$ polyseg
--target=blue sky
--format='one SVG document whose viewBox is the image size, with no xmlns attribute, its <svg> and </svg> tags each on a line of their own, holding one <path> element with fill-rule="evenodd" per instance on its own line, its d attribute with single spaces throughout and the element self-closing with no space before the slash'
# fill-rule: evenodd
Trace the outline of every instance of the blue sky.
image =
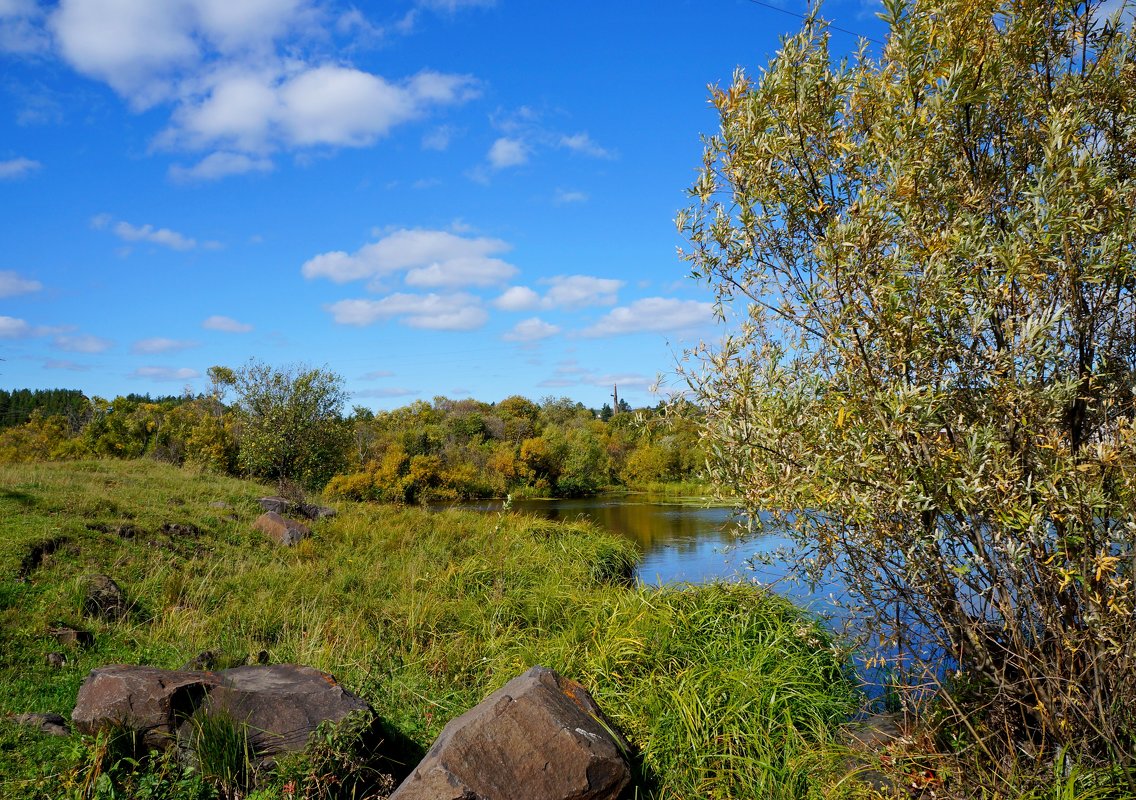
<svg viewBox="0 0 1136 800">
<path fill-rule="evenodd" d="M 800 20 L 748 0 L 571 2 L 440 0 L 351 4 L 322 0 L 0 0 L 0 236 L 0 387 L 75 388 L 97 395 L 202 391 L 210 365 L 239 366 L 251 357 L 275 365 L 305 363 L 339 372 L 357 404 L 384 409 L 439 395 L 496 401 L 511 394 L 567 396 L 598 408 L 616 385 L 632 405 L 657 402 L 649 389 L 661 375 L 663 393 L 677 388 L 672 369 L 684 346 L 715 337 L 708 290 L 687 278 L 673 221 L 701 159 L 700 136 L 716 129 L 706 86 L 728 83 L 735 67 L 760 68 Z M 879 39 L 884 33 L 867 0 L 829 0 L 824 14 L 837 25 Z M 853 51 L 855 37 L 836 32 L 834 51 Z M 801 12 L 806 4 L 785 0 L 784 9 Z"/>
</svg>

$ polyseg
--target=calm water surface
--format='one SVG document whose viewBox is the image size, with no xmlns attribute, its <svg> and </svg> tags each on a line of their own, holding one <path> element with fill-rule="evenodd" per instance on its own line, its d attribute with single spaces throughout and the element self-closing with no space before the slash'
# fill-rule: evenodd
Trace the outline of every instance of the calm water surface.
<svg viewBox="0 0 1136 800">
<path fill-rule="evenodd" d="M 635 542 L 643 554 L 636 575 L 646 584 L 702 583 L 715 579 L 757 581 L 777 584 L 777 590 L 809 605 L 823 604 L 823 596 L 786 581 L 784 564 L 754 565 L 751 561 L 755 553 L 773 551 L 787 543 L 784 538 L 773 534 L 754 536 L 747 533 L 746 518 L 725 507 L 709 507 L 696 501 L 683 503 L 652 498 L 646 495 L 540 500 L 513 500 L 513 510 L 539 515 L 552 520 L 571 521 L 584 518 Z M 503 505 L 499 500 L 462 506 L 487 511 L 499 511 Z"/>
</svg>

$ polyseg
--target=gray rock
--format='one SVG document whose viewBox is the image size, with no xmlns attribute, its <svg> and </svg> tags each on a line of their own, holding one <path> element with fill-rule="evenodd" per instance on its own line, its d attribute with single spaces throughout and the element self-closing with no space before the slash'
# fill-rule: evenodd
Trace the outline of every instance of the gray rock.
<svg viewBox="0 0 1136 800">
<path fill-rule="evenodd" d="M 114 580 L 106 575 L 99 574 L 88 578 L 83 605 L 83 612 L 89 616 L 99 618 L 109 621 L 116 621 L 125 616 L 128 610 L 128 606 L 125 595 L 122 590 Z"/>
<path fill-rule="evenodd" d="M 300 514 L 310 520 L 319 520 L 333 517 L 337 515 L 337 511 L 330 507 L 307 503 L 300 505 L 298 510 Z"/>
<path fill-rule="evenodd" d="M 61 644 L 67 646 L 88 647 L 94 645 L 94 636 L 90 632 L 63 625 L 58 627 L 50 628 L 48 632 Z"/>
<path fill-rule="evenodd" d="M 324 721 L 339 722 L 353 712 L 371 710 L 366 702 L 341 687 L 332 676 L 311 667 L 289 664 L 279 664 L 270 666 L 241 666 L 217 672 L 219 684 L 212 688 L 202 707 L 202 713 L 210 715 L 221 714 L 247 727 L 250 746 L 262 766 L 281 753 L 303 751 L 311 735 Z"/>
<path fill-rule="evenodd" d="M 278 544 L 286 546 L 293 546 L 301 540 L 310 536 L 310 529 L 306 526 L 293 520 L 287 519 L 275 512 L 270 511 L 261 515 L 252 525 L 255 529 L 265 534 Z"/>
<path fill-rule="evenodd" d="M 283 516 L 293 512 L 296 504 L 284 498 L 275 496 L 273 497 L 263 497 L 258 499 L 258 503 L 265 512 L 272 512 Z"/>
<path fill-rule="evenodd" d="M 420 764 L 391 796 L 391 800 L 509 800 L 516 798 L 541 798 L 545 800 L 615 800 L 631 780 L 630 769 L 624 755 L 628 746 L 582 686 L 544 668 L 535 666 L 486 698 L 480 705 L 448 723 Z"/>
<path fill-rule="evenodd" d="M 69 736 L 71 731 L 66 719 L 59 714 L 51 713 L 25 713 L 13 716 L 13 721 L 21 725 L 32 728 L 46 734 L 57 736 Z"/>
<path fill-rule="evenodd" d="M 45 660 L 47 665 L 55 669 L 60 669 L 65 665 L 67 660 L 64 654 L 60 652 L 50 652 L 46 655 Z"/>
<path fill-rule="evenodd" d="M 76 729 L 85 734 L 94 734 L 105 728 L 120 725 L 142 733 L 144 742 L 151 748 L 163 748 L 172 744 L 174 735 L 181 722 L 195 711 L 207 694 L 220 680 L 214 673 L 165 670 L 146 666 L 111 665 L 92 670 L 80 688 L 72 719 Z"/>
</svg>

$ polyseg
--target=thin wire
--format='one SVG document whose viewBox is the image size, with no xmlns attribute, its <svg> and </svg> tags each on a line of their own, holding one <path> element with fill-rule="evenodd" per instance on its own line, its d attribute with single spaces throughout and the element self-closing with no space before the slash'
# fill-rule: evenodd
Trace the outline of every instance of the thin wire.
<svg viewBox="0 0 1136 800">
<path fill-rule="evenodd" d="M 808 20 L 808 16 L 759 0 L 748 0 L 750 3 L 797 18 L 804 21 Z M 873 43 L 886 46 L 885 42 L 868 36 L 861 33 L 837 26 L 826 20 L 826 26 L 833 30 L 861 38 Z"/>
</svg>

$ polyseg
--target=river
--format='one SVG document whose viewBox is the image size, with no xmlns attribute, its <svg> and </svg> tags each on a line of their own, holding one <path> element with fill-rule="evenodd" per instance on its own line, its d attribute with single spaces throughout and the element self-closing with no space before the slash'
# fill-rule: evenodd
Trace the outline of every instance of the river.
<svg viewBox="0 0 1136 800">
<path fill-rule="evenodd" d="M 773 533 L 754 535 L 747 533 L 746 519 L 729 507 L 711 506 L 697 500 L 683 502 L 632 494 L 573 499 L 529 499 L 512 501 L 512 509 L 556 520 L 585 519 L 635 542 L 643 554 L 637 570 L 637 579 L 651 585 L 702 583 L 717 579 L 753 581 L 775 585 L 778 591 L 821 612 L 826 611 L 823 591 L 813 592 L 788 580 L 785 563 L 755 564 L 751 558 L 757 553 L 769 553 L 787 545 L 787 539 Z M 501 511 L 502 501 L 485 501 L 461 506 L 481 511 Z"/>
</svg>

